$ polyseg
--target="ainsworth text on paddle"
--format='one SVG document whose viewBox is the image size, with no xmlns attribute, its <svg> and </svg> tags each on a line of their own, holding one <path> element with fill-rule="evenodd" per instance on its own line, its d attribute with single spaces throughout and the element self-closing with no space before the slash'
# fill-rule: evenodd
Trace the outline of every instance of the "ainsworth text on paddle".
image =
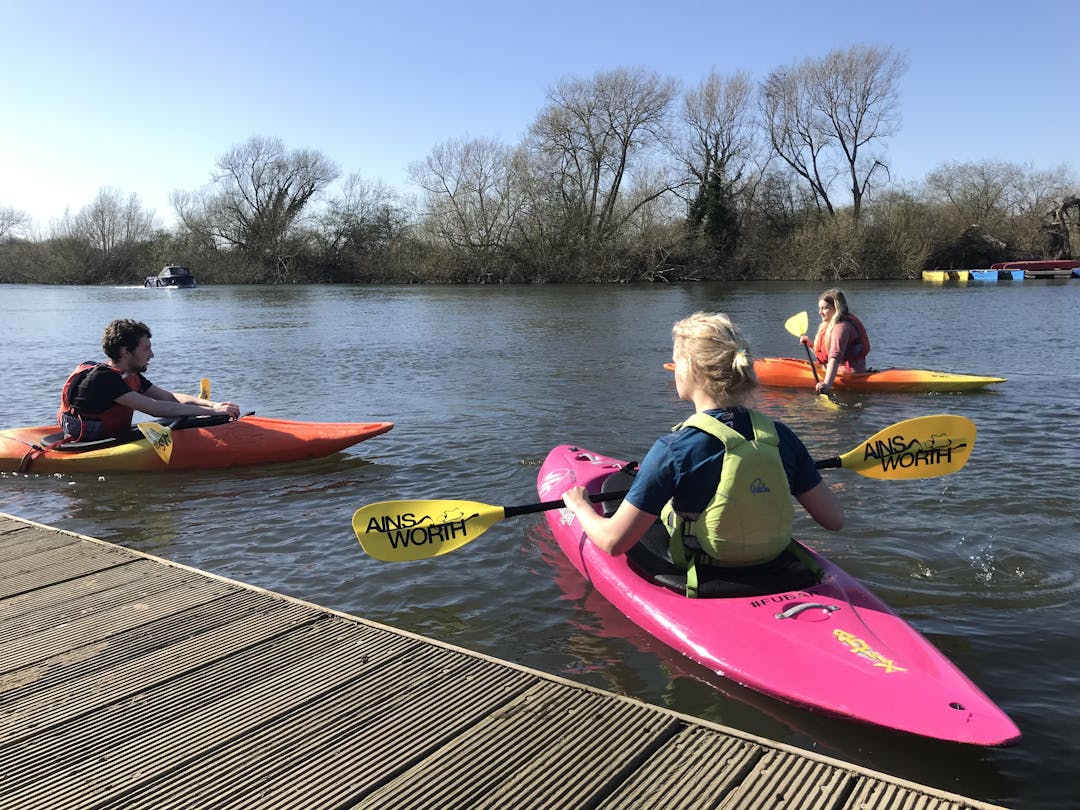
<svg viewBox="0 0 1080 810">
<path fill-rule="evenodd" d="M 880 461 L 882 470 L 899 469 L 951 464 L 953 459 L 953 452 L 967 447 L 966 443 L 953 445 L 952 440 L 944 437 L 934 436 L 928 445 L 917 439 L 906 441 L 903 436 L 899 435 L 887 439 L 864 444 L 864 460 L 873 459 Z"/>
<path fill-rule="evenodd" d="M 394 549 L 441 543 L 468 537 L 467 521 L 477 515 L 457 518 L 444 515 L 443 522 L 436 522 L 428 515 L 419 516 L 411 512 L 394 515 L 383 515 L 370 518 L 365 530 L 366 534 L 383 534 Z"/>
</svg>

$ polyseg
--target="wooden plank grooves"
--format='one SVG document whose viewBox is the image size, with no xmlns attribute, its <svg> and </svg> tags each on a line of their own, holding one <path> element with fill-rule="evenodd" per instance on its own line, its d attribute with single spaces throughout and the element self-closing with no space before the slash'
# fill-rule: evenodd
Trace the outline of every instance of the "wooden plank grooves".
<svg viewBox="0 0 1080 810">
<path fill-rule="evenodd" d="M 725 729 L 685 716 L 206 574 L 142 554 L 0 514 L 0 810 L 103 810 L 385 808 L 672 808 L 803 808 L 827 810 L 976 810 L 993 807 Z"/>
</svg>

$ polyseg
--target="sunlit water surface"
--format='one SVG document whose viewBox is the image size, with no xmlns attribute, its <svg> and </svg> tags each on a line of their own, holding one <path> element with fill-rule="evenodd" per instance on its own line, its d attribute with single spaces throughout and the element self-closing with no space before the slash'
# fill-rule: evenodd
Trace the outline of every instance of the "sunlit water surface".
<svg viewBox="0 0 1080 810">
<path fill-rule="evenodd" d="M 654 438 L 688 413 L 661 364 L 670 357 L 670 324 L 697 309 L 726 310 L 744 327 L 758 356 L 799 356 L 800 346 L 783 328 L 790 314 L 815 308 L 818 285 L 762 284 L 635 287 L 203 287 L 190 291 L 0 286 L 5 348 L 0 370 L 0 426 L 45 424 L 54 418 L 59 386 L 76 362 L 98 356 L 101 330 L 112 317 L 135 317 L 151 325 L 156 356 L 146 376 L 166 388 L 194 391 L 201 376 L 211 378 L 213 395 L 263 415 L 312 420 L 395 421 L 396 429 L 328 459 L 271 467 L 147 476 L 0 476 L 0 510 L 122 544 L 186 564 L 929 784 L 1018 808 L 1060 808 L 1080 803 L 1075 770 L 1080 734 L 1074 673 L 1080 670 L 1080 546 L 1072 477 L 1080 462 L 1076 423 L 1080 358 L 1075 328 L 1080 279 L 945 287 L 917 282 L 845 285 L 854 309 L 872 329 L 872 365 L 925 367 L 1008 377 L 1006 385 L 975 394 L 848 396 L 840 411 L 827 410 L 808 394 L 763 390 L 757 405 L 794 427 L 817 458 L 841 454 L 894 421 L 943 411 L 968 416 L 979 426 L 976 449 L 964 470 L 946 478 L 909 482 L 873 481 L 844 470 L 830 473 L 849 514 L 845 531 L 828 536 L 800 517 L 797 531 L 878 593 L 936 644 L 1013 717 L 1026 736 L 1013 749 L 977 750 L 929 742 L 803 711 L 737 687 L 666 649 L 615 612 L 562 558 L 538 514 L 505 521 L 456 553 L 416 564 L 381 564 L 364 556 L 350 529 L 351 512 L 363 504 L 398 498 L 452 498 L 507 505 L 535 502 L 538 465 L 553 445 L 569 441 L 625 458 L 641 458 Z"/>
</svg>

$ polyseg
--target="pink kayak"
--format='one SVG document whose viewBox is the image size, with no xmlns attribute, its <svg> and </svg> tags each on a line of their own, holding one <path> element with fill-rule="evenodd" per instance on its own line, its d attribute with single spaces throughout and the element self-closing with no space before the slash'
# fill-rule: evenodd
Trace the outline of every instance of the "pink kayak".
<svg viewBox="0 0 1080 810">
<path fill-rule="evenodd" d="M 598 592 L 642 629 L 705 667 L 740 684 L 788 702 L 888 728 L 932 738 L 982 746 L 999 746 L 1017 742 L 1021 734 L 1012 720 L 918 632 L 858 582 L 826 558 L 802 546 L 803 581 L 798 587 L 761 590 L 750 595 L 689 599 L 676 590 L 660 564 L 651 568 L 642 542 L 632 555 L 607 556 L 588 541 L 572 514 L 563 508 L 544 513 L 561 551 Z M 622 468 L 626 462 L 564 444 L 550 451 L 538 475 L 538 492 L 543 500 L 555 500 L 572 485 L 584 485 L 591 494 L 600 492 L 604 480 Z"/>
</svg>

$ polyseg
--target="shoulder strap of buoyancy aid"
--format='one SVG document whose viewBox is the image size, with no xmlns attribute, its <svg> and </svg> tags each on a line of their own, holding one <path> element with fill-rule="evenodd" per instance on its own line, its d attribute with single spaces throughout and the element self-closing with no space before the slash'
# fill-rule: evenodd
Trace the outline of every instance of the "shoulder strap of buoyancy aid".
<svg viewBox="0 0 1080 810">
<path fill-rule="evenodd" d="M 859 333 L 859 340 L 862 347 L 861 351 L 855 356 L 858 358 L 865 358 L 868 354 L 870 350 L 870 342 L 867 330 L 859 318 L 849 312 L 841 319 L 852 323 L 856 328 Z"/>
<path fill-rule="evenodd" d="M 720 420 L 705 412 L 697 412 L 683 422 L 675 426 L 674 431 L 689 427 L 697 428 L 721 440 L 727 449 L 731 446 L 729 442 L 747 441 L 744 436 Z M 770 418 L 756 410 L 750 409 L 749 413 L 754 433 L 753 440 L 777 446 L 779 442 L 775 424 Z"/>
<path fill-rule="evenodd" d="M 96 361 L 89 360 L 81 363 L 72 371 L 62 387 L 60 398 L 60 406 L 58 417 L 65 413 L 74 413 L 73 401 L 75 392 L 89 372 L 101 364 Z"/>
</svg>

